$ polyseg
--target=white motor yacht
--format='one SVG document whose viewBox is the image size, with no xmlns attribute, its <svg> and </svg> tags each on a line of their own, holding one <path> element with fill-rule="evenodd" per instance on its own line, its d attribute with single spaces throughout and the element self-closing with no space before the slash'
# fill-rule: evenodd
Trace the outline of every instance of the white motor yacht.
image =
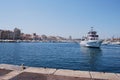
<svg viewBox="0 0 120 80">
<path fill-rule="evenodd" d="M 85 36 L 83 40 L 82 38 L 82 41 L 80 43 L 81 46 L 90 47 L 99 48 L 100 47 L 102 42 L 104 41 L 99 39 L 99 35 L 97 35 L 97 32 L 93 30 L 93 27 L 91 27 L 91 29 L 88 33 L 86 37 Z"/>
</svg>

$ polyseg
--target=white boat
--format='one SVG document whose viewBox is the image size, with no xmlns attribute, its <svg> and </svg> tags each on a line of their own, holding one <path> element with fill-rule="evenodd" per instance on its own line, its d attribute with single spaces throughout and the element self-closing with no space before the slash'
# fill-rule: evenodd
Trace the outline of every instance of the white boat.
<svg viewBox="0 0 120 80">
<path fill-rule="evenodd" d="M 120 45 L 120 42 L 118 41 L 116 42 L 111 42 L 112 45 Z"/>
<path fill-rule="evenodd" d="M 93 31 L 93 27 L 91 27 L 91 29 L 88 33 L 86 37 L 85 36 L 83 40 L 82 38 L 82 41 L 80 43 L 81 46 L 90 47 L 99 48 L 100 47 L 102 42 L 104 41 L 99 39 L 99 34 L 98 36 L 96 31 Z"/>
<path fill-rule="evenodd" d="M 102 42 L 102 45 L 109 45 L 111 42 L 110 41 L 106 41 L 106 40 Z"/>
</svg>

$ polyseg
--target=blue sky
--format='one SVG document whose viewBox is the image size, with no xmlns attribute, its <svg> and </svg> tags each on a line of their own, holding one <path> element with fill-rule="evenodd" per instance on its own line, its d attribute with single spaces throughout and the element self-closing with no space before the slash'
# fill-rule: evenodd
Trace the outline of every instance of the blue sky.
<svg viewBox="0 0 120 80">
<path fill-rule="evenodd" d="M 23 33 L 33 33 L 35 32 L 40 35 L 43 34 L 57 36 L 69 37 L 70 35 L 74 38 L 80 38 L 88 32 L 89 29 L 90 31 L 90 27 L 95 27 L 93 28 L 97 31 L 101 38 L 108 38 L 113 36 L 118 37 L 120 37 L 120 0 L 0 0 L 0 29 L 7 29 L 12 30 L 16 27 L 21 29 Z"/>
</svg>

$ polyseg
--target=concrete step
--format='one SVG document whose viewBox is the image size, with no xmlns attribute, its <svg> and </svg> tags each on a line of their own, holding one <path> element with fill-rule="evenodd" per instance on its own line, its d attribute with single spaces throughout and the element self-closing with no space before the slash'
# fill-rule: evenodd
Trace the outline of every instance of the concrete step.
<svg viewBox="0 0 120 80">
<path fill-rule="evenodd" d="M 2 76 L 0 76 L 0 79 L 4 80 L 8 80 L 20 74 L 21 73 L 23 72 L 21 71 L 11 71 L 11 72 Z"/>
</svg>

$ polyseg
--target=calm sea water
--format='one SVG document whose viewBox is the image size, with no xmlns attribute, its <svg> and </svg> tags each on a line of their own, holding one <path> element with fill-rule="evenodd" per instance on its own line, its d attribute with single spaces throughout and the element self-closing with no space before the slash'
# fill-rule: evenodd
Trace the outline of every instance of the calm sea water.
<svg viewBox="0 0 120 80">
<path fill-rule="evenodd" d="M 4 63 L 11 64 L 20 65 L 23 63 L 27 66 L 42 67 L 57 68 L 77 70 L 81 70 L 88 71 L 88 70 L 95 71 L 112 72 L 120 73 L 120 45 L 105 45 L 100 47 L 102 48 L 98 49 L 94 48 L 90 48 L 80 47 L 80 45 L 76 43 L 0 43 L 0 63 Z"/>
</svg>

